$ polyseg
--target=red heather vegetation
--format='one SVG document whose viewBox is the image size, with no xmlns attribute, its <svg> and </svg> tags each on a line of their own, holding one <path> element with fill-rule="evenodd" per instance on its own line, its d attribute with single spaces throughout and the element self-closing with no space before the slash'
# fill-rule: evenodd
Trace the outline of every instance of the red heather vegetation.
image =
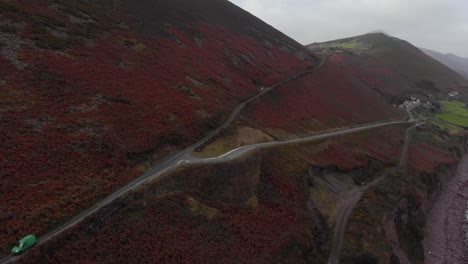
<svg viewBox="0 0 468 264">
<path fill-rule="evenodd" d="M 312 131 L 318 131 L 326 129 L 379 121 L 402 119 L 403 114 L 385 101 L 382 97 L 368 86 L 359 81 L 359 74 L 349 68 L 341 66 L 336 56 L 332 56 L 322 68 L 311 74 L 280 87 L 269 94 L 251 108 L 246 117 L 252 121 L 266 128 L 279 129 L 294 133 L 306 133 Z"/>
<path fill-rule="evenodd" d="M 396 153 L 402 147 L 398 142 L 402 139 L 404 127 L 391 127 L 367 133 L 345 136 L 327 141 L 255 153 L 244 159 L 225 164 L 187 168 L 148 185 L 107 207 L 75 227 L 44 245 L 37 247 L 25 256 L 25 263 L 41 262 L 54 263 L 114 263 L 118 261 L 143 263 L 147 262 L 160 263 L 170 262 L 185 263 L 235 263 L 240 262 L 265 263 L 289 261 L 293 263 L 308 262 L 326 262 L 331 231 L 316 202 L 309 199 L 314 180 L 309 170 L 311 162 L 314 166 L 339 168 L 344 161 L 336 159 L 330 162 L 323 160 L 325 151 L 339 155 L 342 147 L 351 155 L 361 154 L 369 162 L 374 159 L 387 163 L 397 162 Z M 360 160 L 351 164 L 344 171 L 366 167 Z M 391 143 L 380 143 L 381 135 L 388 139 Z M 326 149 L 334 143 L 340 148 Z M 368 177 L 372 178 L 376 176 L 372 171 Z"/>
<path fill-rule="evenodd" d="M 434 171 L 438 166 L 443 165 L 448 165 L 458 163 L 456 158 L 450 151 L 440 149 L 430 145 L 422 143 L 423 144 L 418 144 L 410 145 L 408 159 L 410 168 L 417 171 L 430 173 Z"/>
<path fill-rule="evenodd" d="M 381 182 L 367 191 L 363 196 L 354 210 L 345 235 L 346 239 L 340 261 L 344 263 L 353 263 L 365 256 L 377 257 L 381 263 L 386 263 L 398 258 L 403 262 L 408 259 L 410 263 L 424 263 L 424 249 L 422 241 L 425 237 L 424 231 L 428 212 L 445 188 L 445 184 L 449 181 L 459 158 L 466 149 L 466 135 L 462 133 L 452 137 L 447 137 L 447 132 L 435 126 L 425 125 L 409 129 L 409 145 L 406 166 L 403 170 L 389 170 Z M 381 137 L 386 139 L 389 137 L 385 134 Z"/>
<path fill-rule="evenodd" d="M 455 90 L 462 91 L 468 85 L 467 81 L 458 74 L 425 54 L 418 48 L 403 40 L 380 33 L 370 33 L 364 35 L 321 43 L 315 43 L 307 46 L 312 50 L 318 50 L 330 47 L 335 47 L 342 52 L 339 57 L 333 59 L 341 62 L 343 66 L 352 71 L 359 72 L 361 80 L 386 97 L 392 103 L 399 102 L 410 96 L 416 96 L 421 99 L 425 97 L 430 100 L 438 96 L 444 99 L 448 92 Z M 352 43 L 355 47 L 353 48 L 346 44 Z M 344 50 L 340 49 L 344 46 Z"/>
<path fill-rule="evenodd" d="M 254 158 L 234 162 L 234 163 L 187 169 L 140 190 L 112 205 L 46 245 L 38 247 L 28 254 L 25 262 L 44 261 L 50 263 L 113 263 L 122 261 L 143 263 L 147 262 L 158 263 L 224 263 L 243 262 L 268 263 L 283 257 L 290 259 L 303 258 L 301 253 L 302 249 L 305 256 L 323 253 L 318 246 L 313 253 L 308 252 L 308 246 L 303 246 L 304 241 L 310 245 L 310 240 L 323 235 L 324 230 L 310 230 L 315 225 L 306 203 L 308 196 L 307 189 L 302 178 L 307 170 L 307 165 L 281 153 L 271 153 L 262 158 L 258 155 Z M 285 161 L 290 166 L 283 166 Z"/>
<path fill-rule="evenodd" d="M 18 237 L 28 233 L 42 234 L 57 223 L 93 203 L 142 173 L 157 158 L 189 145 L 220 123 L 241 100 L 256 93 L 260 85 L 268 85 L 314 66 L 313 60 L 306 56 L 301 60 L 296 55 L 297 50 L 270 43 L 267 47 L 259 37 L 240 32 L 236 34 L 227 27 L 194 21 L 189 25 L 166 25 L 160 29 L 164 34 L 155 36 L 143 35 L 126 24 L 108 16 L 98 7 L 85 2 L 43 1 L 5 1 L 0 4 L 1 22 L 10 26 L 2 28 L 0 54 L 0 168 L 2 180 L 0 184 L 1 213 L 0 224 L 0 252 L 5 252 Z"/>
<path fill-rule="evenodd" d="M 145 19 L 134 19 L 139 12 L 147 12 L 140 6 L 153 1 L 105 1 L 112 9 L 110 13 L 90 4 L 72 1 L 18 1 L 1 1 L 0 64 L 0 167 L 2 178 L 0 185 L 0 234 L 0 253 L 6 252 L 16 239 L 28 233 L 41 234 L 139 175 L 158 158 L 189 145 L 217 126 L 239 102 L 258 92 L 259 86 L 268 85 L 312 67 L 316 64 L 296 43 L 240 11 L 231 19 L 230 13 L 218 12 L 214 18 L 198 12 L 200 8 L 216 8 L 226 1 L 161 1 L 165 6 L 153 5 Z M 388 129 L 363 137 L 349 136 L 320 143 L 320 148 L 310 151 L 302 149 L 292 153 L 272 152 L 232 164 L 185 170 L 123 198 L 56 239 L 32 252 L 32 262 L 78 262 L 113 263 L 124 260 L 131 262 L 263 262 L 290 260 L 324 260 L 328 252 L 324 247 L 329 231 L 320 213 L 308 203 L 309 193 L 308 162 L 320 167 L 335 167 L 342 170 L 359 169 L 374 160 L 384 163 L 396 163 L 401 149 L 401 130 Z M 281 129 L 290 133 L 301 133 L 376 121 L 401 119 L 403 115 L 385 101 L 397 102 L 420 89 L 406 90 L 416 79 L 394 78 L 397 72 L 393 66 L 366 55 L 361 60 L 357 55 L 333 55 L 325 66 L 313 74 L 275 90 L 251 109 L 246 117 L 266 128 Z M 423 145 L 410 148 L 410 164 L 419 170 L 427 171 L 438 165 L 438 161 L 454 161 L 446 152 Z M 235 23 L 244 23 L 241 29 L 233 27 Z M 149 17 L 162 21 L 145 21 Z"/>
<path fill-rule="evenodd" d="M 318 206 L 320 201 L 310 200 L 309 192 L 314 186 L 310 166 L 350 171 L 350 176 L 359 180 L 365 177 L 372 181 L 387 164 L 393 168 L 398 162 L 406 126 L 392 127 L 352 134 L 319 142 L 256 153 L 243 160 L 206 167 L 187 168 L 141 189 L 111 205 L 64 234 L 26 254 L 25 264 L 40 261 L 51 263 L 113 263 L 117 261 L 162 262 L 214 262 L 221 263 L 244 262 L 280 262 L 287 259 L 295 263 L 306 260 L 325 263 L 332 232 Z M 412 183 L 405 187 L 401 184 L 413 178 L 412 173 L 395 180 L 390 174 L 378 191 L 372 190 L 365 198 L 379 197 L 379 202 L 374 201 L 368 206 L 374 212 L 372 221 L 367 217 L 359 223 L 364 225 L 360 230 L 371 222 L 380 231 L 383 216 L 398 204 L 392 200 L 410 196 L 404 190 L 415 192 Z M 420 143 L 421 148 L 439 161 L 443 160 L 444 151 Z M 403 237 L 404 244 L 410 238 Z M 371 238 L 381 239 L 378 235 Z M 442 162 L 452 162 L 446 159 Z"/>
</svg>

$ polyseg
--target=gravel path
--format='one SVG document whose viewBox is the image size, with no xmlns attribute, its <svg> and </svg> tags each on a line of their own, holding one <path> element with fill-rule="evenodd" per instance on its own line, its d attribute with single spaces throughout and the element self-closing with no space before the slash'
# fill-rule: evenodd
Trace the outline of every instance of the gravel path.
<svg viewBox="0 0 468 264">
<path fill-rule="evenodd" d="M 425 230 L 425 238 L 423 242 L 425 251 L 425 264 L 468 264 L 468 240 L 467 236 L 468 228 L 468 218 L 467 214 L 468 206 L 468 155 L 465 155 L 459 164 L 456 174 L 441 191 L 440 195 L 433 207 L 429 212 L 427 219 Z"/>
<path fill-rule="evenodd" d="M 383 176 L 376 179 L 368 185 L 354 188 L 348 191 L 342 193 L 340 199 L 339 197 L 338 206 L 337 220 L 335 228 L 332 247 L 329 258 L 327 264 L 339 264 L 339 259 L 343 244 L 344 236 L 346 229 L 347 224 L 353 210 L 360 199 L 370 186 L 374 186 L 382 180 L 384 176 Z"/>
</svg>

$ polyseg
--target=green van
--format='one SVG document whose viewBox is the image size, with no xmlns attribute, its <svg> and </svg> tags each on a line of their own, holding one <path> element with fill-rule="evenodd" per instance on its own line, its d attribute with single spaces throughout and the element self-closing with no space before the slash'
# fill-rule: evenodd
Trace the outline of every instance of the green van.
<svg viewBox="0 0 468 264">
<path fill-rule="evenodd" d="M 12 253 L 16 255 L 16 254 L 20 254 L 27 250 L 27 249 L 31 247 L 36 243 L 36 239 L 35 235 L 29 235 L 18 241 L 18 242 L 12 250 Z"/>
</svg>

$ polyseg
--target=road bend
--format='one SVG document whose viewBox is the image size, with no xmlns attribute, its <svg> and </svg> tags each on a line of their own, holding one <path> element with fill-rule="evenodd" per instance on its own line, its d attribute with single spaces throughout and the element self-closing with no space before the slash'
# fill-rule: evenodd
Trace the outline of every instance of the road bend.
<svg viewBox="0 0 468 264">
<path fill-rule="evenodd" d="M 294 80 L 315 72 L 325 64 L 330 54 L 322 55 L 321 61 L 313 68 L 287 78 L 265 89 L 256 95 L 238 105 L 233 111 L 227 120 L 219 127 L 191 146 L 177 153 L 168 156 L 162 159 L 150 170 L 141 176 L 135 179 L 126 185 L 91 207 L 83 211 L 64 224 L 48 233 L 38 239 L 37 244 L 39 245 L 59 234 L 70 227 L 75 225 L 80 222 L 86 217 L 94 213 L 101 208 L 105 206 L 129 191 L 154 178 L 163 174 L 172 169 L 181 165 L 181 161 L 185 161 L 182 157 L 187 156 L 197 148 L 201 146 L 227 127 L 239 114 L 246 106 L 268 93 L 272 90 Z M 19 257 L 7 256 L 0 260 L 0 263 L 11 263 L 19 259 L 17 258 Z"/>
<path fill-rule="evenodd" d="M 77 215 L 67 222 L 49 233 L 39 238 L 37 244 L 39 245 L 43 244 L 52 238 L 60 234 L 66 230 L 76 225 L 105 206 L 110 204 L 118 198 L 147 182 L 161 177 L 180 168 L 191 166 L 195 164 L 205 164 L 222 163 L 237 159 L 253 151 L 261 149 L 308 142 L 330 138 L 378 128 L 397 125 L 402 125 L 412 123 L 407 121 L 393 121 L 367 125 L 362 125 L 358 127 L 349 128 L 338 131 L 296 139 L 278 142 L 271 142 L 245 146 L 233 150 L 216 158 L 202 159 L 193 157 L 185 151 L 162 160 L 158 165 L 142 177 L 136 179 L 130 183 L 84 211 Z M 9 256 L 1 260 L 1 263 L 12 263 L 18 260 L 19 257 Z"/>
<path fill-rule="evenodd" d="M 168 156 L 162 159 L 151 169 L 146 173 L 130 182 L 126 185 L 89 208 L 83 211 L 62 225 L 39 238 L 36 245 L 44 244 L 49 240 L 81 222 L 83 220 L 114 201 L 118 198 L 144 184 L 176 170 L 182 167 L 186 167 L 195 164 L 205 164 L 220 163 L 236 159 L 252 151 L 284 145 L 302 143 L 334 137 L 387 126 L 408 124 L 413 122 L 401 121 L 376 123 L 355 127 L 318 135 L 285 141 L 263 143 L 245 146 L 233 150 L 216 158 L 202 159 L 192 157 L 191 154 L 194 150 L 204 144 L 230 124 L 244 107 L 268 92 L 286 83 L 304 76 L 313 72 L 325 64 L 327 56 L 325 56 L 317 67 L 300 74 L 291 77 L 277 84 L 266 89 L 257 95 L 242 103 L 236 107 L 228 119 L 221 126 L 193 145 L 177 153 Z M 21 257 L 12 256 L 8 256 L 0 260 L 0 263 L 14 263 Z"/>
</svg>

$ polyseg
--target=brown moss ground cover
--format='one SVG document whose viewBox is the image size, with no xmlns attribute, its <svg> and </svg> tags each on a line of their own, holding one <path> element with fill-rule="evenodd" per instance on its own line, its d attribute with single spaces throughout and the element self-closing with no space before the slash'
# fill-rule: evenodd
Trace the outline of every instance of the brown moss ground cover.
<svg viewBox="0 0 468 264">
<path fill-rule="evenodd" d="M 219 137 L 216 138 L 209 142 L 203 147 L 201 152 L 193 153 L 197 156 L 202 157 L 214 157 L 219 156 L 241 146 L 256 144 L 266 142 L 271 142 L 276 140 L 273 137 L 261 130 L 257 128 L 247 125 L 241 123 L 241 122 L 237 122 L 231 126 L 227 129 L 220 133 Z"/>
</svg>

